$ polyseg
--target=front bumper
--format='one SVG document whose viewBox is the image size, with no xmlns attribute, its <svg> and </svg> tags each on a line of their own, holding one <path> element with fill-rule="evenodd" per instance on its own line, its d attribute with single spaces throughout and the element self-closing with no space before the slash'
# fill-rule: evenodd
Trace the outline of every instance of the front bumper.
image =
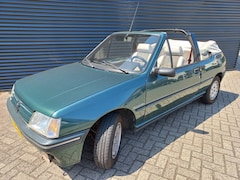
<svg viewBox="0 0 240 180">
<path fill-rule="evenodd" d="M 12 103 L 9 98 L 7 101 L 7 106 L 8 110 L 12 117 L 12 119 L 15 123 L 17 127 L 25 138 L 38 148 L 40 151 L 44 152 L 53 157 L 52 161 L 56 163 L 58 165 L 62 167 L 64 167 L 72 165 L 77 163 L 80 162 L 82 153 L 83 145 L 86 137 L 88 133 L 89 129 L 82 131 L 66 136 L 54 139 L 49 139 L 38 134 L 28 127 L 27 123 L 25 122 Z"/>
</svg>

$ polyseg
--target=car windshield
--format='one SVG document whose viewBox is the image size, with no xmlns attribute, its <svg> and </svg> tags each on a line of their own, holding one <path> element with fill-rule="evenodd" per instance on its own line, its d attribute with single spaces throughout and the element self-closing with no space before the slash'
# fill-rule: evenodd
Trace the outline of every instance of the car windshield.
<svg viewBox="0 0 240 180">
<path fill-rule="evenodd" d="M 124 73 L 139 73 L 143 72 L 146 68 L 148 64 L 152 54 L 160 38 L 161 37 L 156 35 L 125 33 L 121 34 L 117 33 L 111 35 L 107 38 L 90 53 L 82 62 L 85 65 L 104 70 L 110 71 L 114 71 Z"/>
</svg>

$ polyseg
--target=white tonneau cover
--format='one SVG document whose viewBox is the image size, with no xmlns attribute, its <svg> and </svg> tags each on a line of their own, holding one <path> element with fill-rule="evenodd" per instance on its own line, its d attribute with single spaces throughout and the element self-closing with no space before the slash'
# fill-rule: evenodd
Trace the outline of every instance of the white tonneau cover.
<svg viewBox="0 0 240 180">
<path fill-rule="evenodd" d="M 207 53 L 207 52 L 211 52 L 212 54 L 216 54 L 220 52 L 221 52 L 221 50 L 218 46 L 216 42 L 212 40 L 208 40 L 210 41 L 198 41 L 199 51 L 200 49 L 200 54 Z M 184 40 L 177 40 L 169 39 L 170 46 L 171 45 L 176 45 L 181 46 L 183 50 L 189 51 L 191 48 L 191 46 L 189 42 Z"/>
<path fill-rule="evenodd" d="M 210 54 L 213 55 L 217 54 L 218 53 L 222 52 L 220 48 L 219 48 L 217 44 L 214 40 L 210 40 L 208 41 L 198 41 L 198 43 L 201 59 L 202 60 L 206 59 Z M 191 50 L 191 46 L 189 42 L 190 41 L 180 40 L 169 39 L 170 46 L 179 46 L 183 49 L 184 53 L 189 54 Z"/>
<path fill-rule="evenodd" d="M 218 46 L 216 42 L 212 40 L 211 40 L 204 42 L 198 41 L 199 51 L 200 49 L 200 54 L 202 55 L 206 53 L 211 52 L 211 54 L 216 54 L 221 52 L 221 50 Z"/>
</svg>

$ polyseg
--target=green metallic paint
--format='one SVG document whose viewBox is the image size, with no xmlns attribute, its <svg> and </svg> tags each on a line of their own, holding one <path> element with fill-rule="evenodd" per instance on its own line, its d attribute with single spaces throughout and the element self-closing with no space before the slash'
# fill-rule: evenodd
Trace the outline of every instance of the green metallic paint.
<svg viewBox="0 0 240 180">
<path fill-rule="evenodd" d="M 59 142 L 44 138 L 28 129 L 26 125 L 28 121 L 24 117 L 18 118 L 20 113 L 15 111 L 16 102 L 12 102 L 9 98 L 8 105 L 9 111 L 15 119 L 16 123 L 23 133 L 29 133 L 30 141 L 40 149 L 54 156 L 54 162 L 61 166 L 67 166 L 80 162 L 82 150 L 86 135 L 88 131 L 96 121 L 105 115 L 113 111 L 121 109 L 127 109 L 133 112 L 136 122 L 133 122 L 133 126 L 138 129 L 171 112 L 199 97 L 205 93 L 206 88 L 210 85 L 213 78 L 220 72 L 224 76 L 226 62 L 225 57 L 220 55 L 217 61 L 215 56 L 203 61 L 199 61 L 199 51 L 198 47 L 194 47 L 195 52 L 194 55 L 197 60 L 193 64 L 175 69 L 176 73 L 176 77 L 164 77 L 159 75 L 153 76 L 151 72 L 154 66 L 159 53 L 166 38 L 166 33 L 153 32 L 151 33 L 161 35 L 161 40 L 156 46 L 155 50 L 145 71 L 140 74 L 127 74 L 116 72 L 105 71 L 86 66 L 80 63 L 74 63 L 53 69 L 21 79 L 15 83 L 15 92 L 25 106 L 31 109 L 29 112 L 38 111 L 46 115 L 58 118 L 62 117 L 60 135 Z M 85 132 L 79 136 L 82 140 L 60 146 L 65 137 L 71 138 L 80 132 Z M 188 37 L 193 46 L 197 45 L 195 38 L 190 33 Z M 47 144 L 54 143 L 60 147 L 54 148 L 48 148 Z M 44 142 L 41 146 L 38 145 L 39 141 Z M 149 34 L 149 32 L 138 32 L 139 34 L 144 33 Z M 193 71 L 196 67 L 200 71 Z"/>
<path fill-rule="evenodd" d="M 16 94 L 20 97 L 23 102 L 34 111 L 38 111 L 46 115 L 50 116 L 54 116 L 55 112 L 80 100 L 96 94 L 107 89 L 134 77 L 135 76 L 112 72 L 108 72 L 101 70 L 95 69 L 85 66 L 80 63 L 74 63 L 68 65 L 52 69 L 48 71 L 42 72 L 22 79 L 16 82 L 15 87 Z"/>
<path fill-rule="evenodd" d="M 82 130 L 85 128 L 90 128 L 95 122 L 108 113 L 120 109 L 130 109 L 135 115 L 136 119 L 143 118 L 145 110 L 144 109 L 140 111 L 136 112 L 135 107 L 145 101 L 145 76 L 135 76 L 135 77 L 125 82 L 104 90 L 92 96 L 80 100 L 72 105 L 66 107 L 57 112 L 58 117 L 59 115 L 63 120 L 60 132 L 61 136 Z"/>
<path fill-rule="evenodd" d="M 62 167 L 71 165 L 79 162 L 81 158 L 81 155 L 84 142 L 88 132 L 88 130 L 82 131 L 79 132 L 62 138 L 53 139 L 49 139 L 37 134 L 29 128 L 28 127 L 22 116 L 16 110 L 14 105 L 9 98 L 7 102 L 7 106 L 10 113 L 12 117 L 12 119 L 15 123 L 17 127 L 21 132 L 22 135 L 27 139 L 41 151 L 51 155 L 55 158 L 52 160 Z"/>
<path fill-rule="evenodd" d="M 55 150 L 53 150 L 46 152 L 54 157 L 53 162 L 54 162 L 59 165 L 59 166 L 64 167 L 73 165 L 79 162 L 80 162 L 83 148 L 83 143 L 82 142 L 76 143 L 68 145 L 63 148 L 64 147 L 53 149 Z"/>
<path fill-rule="evenodd" d="M 32 111 L 37 111 L 49 116 L 62 118 L 60 136 L 64 136 L 76 132 L 89 128 L 103 115 L 118 108 L 127 108 L 134 111 L 134 107 L 145 101 L 145 97 L 144 92 L 146 75 L 127 74 L 105 71 L 85 66 L 80 63 L 74 63 L 68 65 L 49 70 L 35 75 L 29 76 L 16 82 L 15 87 L 15 92 L 28 107 L 31 107 Z M 144 116 L 144 111 L 136 112 L 136 118 L 140 118 Z"/>
<path fill-rule="evenodd" d="M 146 111 L 144 120 L 137 122 L 136 126 L 139 127 L 143 126 L 151 120 L 157 117 L 159 117 L 167 111 L 172 109 L 176 109 L 176 104 L 183 104 L 186 100 L 194 97 L 197 92 L 199 88 L 200 82 L 200 77 L 199 73 L 196 74 L 191 70 L 198 66 L 195 64 L 184 67 L 182 67 L 176 70 L 176 77 L 169 77 L 157 76 L 156 79 L 150 78 L 147 83 L 146 100 Z"/>
</svg>

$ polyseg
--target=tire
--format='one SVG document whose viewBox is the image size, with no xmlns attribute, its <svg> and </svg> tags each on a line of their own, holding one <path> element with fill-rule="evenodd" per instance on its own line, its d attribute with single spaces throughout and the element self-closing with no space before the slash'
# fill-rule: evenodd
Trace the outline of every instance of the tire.
<svg viewBox="0 0 240 180">
<path fill-rule="evenodd" d="M 95 139 L 94 144 L 94 160 L 97 167 L 104 169 L 110 169 L 115 163 L 117 159 L 121 141 L 122 129 L 122 122 L 121 117 L 119 114 L 115 113 L 111 113 L 103 118 L 99 125 L 98 129 L 97 130 Z"/>
<path fill-rule="evenodd" d="M 217 98 L 218 95 L 220 90 L 220 79 L 217 75 L 213 80 L 211 84 L 208 88 L 206 92 L 201 99 L 202 102 L 206 104 L 210 104 L 214 103 Z"/>
</svg>

